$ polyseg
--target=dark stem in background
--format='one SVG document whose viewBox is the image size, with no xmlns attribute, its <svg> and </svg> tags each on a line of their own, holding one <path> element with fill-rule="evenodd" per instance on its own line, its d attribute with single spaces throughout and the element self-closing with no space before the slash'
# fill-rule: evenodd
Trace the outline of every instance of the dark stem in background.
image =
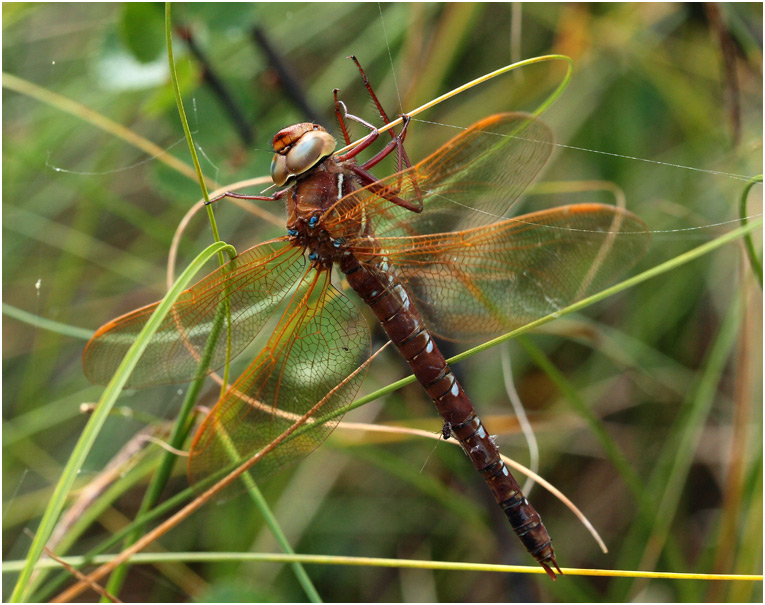
<svg viewBox="0 0 765 605">
<path fill-rule="evenodd" d="M 203 68 L 203 77 L 205 82 L 219 100 L 243 143 L 249 148 L 254 145 L 254 128 L 250 125 L 229 91 L 219 77 L 204 53 L 196 43 L 190 28 L 178 25 L 174 28 L 178 36 L 184 40 L 191 53 Z"/>
<path fill-rule="evenodd" d="M 722 61 L 722 67 L 724 83 L 724 101 L 728 110 L 731 132 L 731 138 L 734 147 L 738 146 L 740 139 L 741 120 L 740 113 L 740 98 L 738 80 L 736 72 L 736 46 L 731 38 L 726 24 L 721 13 L 719 3 L 709 2 L 704 5 L 704 11 L 711 30 L 719 45 Z"/>
<path fill-rule="evenodd" d="M 308 99 L 298 77 L 286 59 L 279 53 L 262 28 L 254 26 L 251 31 L 254 42 L 265 54 L 269 63 L 278 75 L 280 83 L 287 95 L 306 117 L 313 122 L 326 124 L 330 123 L 325 115 L 318 111 Z"/>
</svg>

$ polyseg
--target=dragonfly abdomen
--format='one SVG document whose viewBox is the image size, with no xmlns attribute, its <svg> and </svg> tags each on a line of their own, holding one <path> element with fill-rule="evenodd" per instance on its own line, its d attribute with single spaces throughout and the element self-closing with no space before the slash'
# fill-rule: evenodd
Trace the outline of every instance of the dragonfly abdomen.
<svg viewBox="0 0 765 605">
<path fill-rule="evenodd" d="M 559 572 L 550 538 L 537 512 L 523 495 L 518 484 L 501 458 L 497 446 L 477 415 L 472 403 L 453 374 L 404 288 L 392 274 L 369 268 L 350 255 L 342 259 L 341 268 L 351 286 L 370 307 L 382 324 L 385 331 L 407 361 L 416 377 L 433 401 L 440 414 L 460 443 L 476 469 L 480 472 L 509 521 L 511 526 L 529 552 L 554 580 L 553 565 Z"/>
</svg>

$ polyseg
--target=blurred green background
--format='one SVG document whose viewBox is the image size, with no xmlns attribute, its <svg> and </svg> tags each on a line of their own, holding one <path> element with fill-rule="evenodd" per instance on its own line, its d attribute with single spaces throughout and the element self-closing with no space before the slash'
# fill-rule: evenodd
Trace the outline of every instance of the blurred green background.
<svg viewBox="0 0 765 605">
<path fill-rule="evenodd" d="M 174 4 L 175 24 L 190 33 L 195 55 L 175 31 L 175 50 L 184 101 L 206 175 L 223 184 L 268 174 L 272 133 L 312 114 L 332 128 L 332 88 L 338 88 L 350 111 L 371 121 L 377 118 L 348 54 L 357 54 L 389 114 L 397 114 L 515 60 L 551 53 L 569 54 L 576 63 L 572 84 L 545 116 L 559 143 L 542 181 L 612 181 L 625 192 L 628 207 L 654 230 L 652 248 L 637 270 L 656 265 L 738 226 L 738 199 L 749 177 L 762 173 L 762 4 Z M 200 195 L 198 183 L 164 162 L 171 156 L 190 163 L 168 78 L 161 4 L 3 4 L 3 302 L 3 381 L 3 560 L 23 559 L 42 510 L 86 419 L 79 404 L 97 401 L 101 389 L 88 385 L 80 365 L 83 337 L 19 320 L 15 309 L 90 332 L 118 314 L 159 299 L 164 292 L 167 255 L 176 225 Z M 561 567 L 761 574 L 762 558 L 762 295 L 739 241 L 509 345 L 516 385 L 539 440 L 541 474 L 581 507 L 610 547 L 605 556 L 566 507 L 537 485 L 530 495 L 553 537 Z M 299 553 L 533 565 L 459 450 L 434 442 L 338 430 L 310 458 L 261 486 L 279 521 Z M 542 576 L 307 565 L 307 572 L 325 601 L 762 601 L 761 584 L 564 578 L 554 584 Z M 306 599 L 289 567 L 235 562 L 133 567 L 121 597 L 129 601 L 289 601 Z M 417 117 L 407 140 L 410 158 L 420 159 L 462 128 L 495 111 L 533 109 L 558 83 L 565 70 L 553 62 L 499 78 Z M 161 540 L 160 550 L 277 552 L 278 548 L 245 496 L 207 506 Z M 147 426 L 161 430 L 183 400 L 184 386 L 126 392 L 120 401 L 131 413 L 110 417 L 80 475 L 78 489 L 93 484 L 125 445 Z M 57 553 L 82 554 L 133 519 L 146 482 L 146 473 L 124 474 L 156 459 L 161 449 L 153 445 L 118 458 L 112 491 L 87 503 L 97 521 L 65 538 Z M 510 410 L 496 348 L 455 368 L 505 453 L 527 465 L 529 451 Z M 440 423 L 421 389 L 415 384 L 348 415 L 347 421 L 398 422 L 438 432 Z M 225 201 L 215 208 L 222 237 L 241 251 L 284 230 Z M 65 98 L 160 146 L 157 158 L 89 119 L 71 115 Z M 371 368 L 362 392 L 370 392 L 405 375 L 404 362 L 390 351 Z M 178 266 L 182 267 L 212 240 L 208 222 L 198 214 L 183 235 Z M 529 199 L 522 207 L 614 199 L 601 190 Z M 611 453 L 573 402 L 582 401 L 621 454 Z M 761 186 L 750 193 L 748 215 L 761 214 Z M 187 486 L 182 461 L 167 493 Z M 213 405 L 217 389 L 211 382 L 200 403 Z M 275 68 L 269 51 L 289 68 L 290 79 Z M 4 573 L 4 598 L 16 577 Z"/>
</svg>

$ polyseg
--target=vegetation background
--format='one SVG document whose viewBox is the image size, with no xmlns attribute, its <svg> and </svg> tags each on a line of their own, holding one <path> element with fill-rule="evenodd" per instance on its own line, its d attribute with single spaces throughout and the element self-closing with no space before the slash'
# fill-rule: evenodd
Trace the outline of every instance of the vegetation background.
<svg viewBox="0 0 765 605">
<path fill-rule="evenodd" d="M 652 248 L 637 270 L 656 265 L 738 226 L 738 200 L 749 177 L 762 173 L 762 4 L 230 4 L 174 4 L 175 25 L 188 31 L 206 66 L 175 33 L 176 57 L 185 104 L 206 174 L 223 184 L 268 173 L 272 133 L 307 117 L 299 97 L 331 128 L 332 89 L 337 87 L 351 111 L 371 120 L 376 117 L 348 54 L 357 54 L 390 114 L 409 109 L 480 75 L 522 58 L 549 53 L 566 53 L 576 62 L 573 82 L 545 117 L 559 142 L 543 181 L 612 181 L 625 192 L 628 206 L 654 230 Z M 164 163 L 171 156 L 190 163 L 169 82 L 161 4 L 7 4 L 3 4 L 3 560 L 24 559 L 41 512 L 86 420 L 79 404 L 96 401 L 101 389 L 88 384 L 81 370 L 82 335 L 19 320 L 17 309 L 86 331 L 163 295 L 169 246 L 178 222 L 200 195 L 198 183 Z M 738 241 L 566 319 L 509 346 L 517 388 L 531 418 L 540 450 L 539 472 L 581 506 L 611 549 L 604 555 L 569 511 L 538 485 L 530 495 L 552 535 L 561 567 L 761 574 L 762 560 L 762 291 Z M 337 430 L 314 455 L 261 487 L 298 553 L 533 565 L 458 448 L 426 440 Z M 762 584 L 566 577 L 552 584 L 545 576 L 310 565 L 307 572 L 325 601 L 762 601 Z M 290 568 L 278 563 L 244 563 L 233 558 L 224 563 L 134 566 L 120 595 L 126 601 L 289 601 L 306 599 Z M 409 130 L 410 157 L 419 159 L 461 128 L 494 111 L 534 108 L 563 76 L 560 65 L 547 64 L 493 81 L 430 111 Z M 249 499 L 240 497 L 207 506 L 161 540 L 157 548 L 167 552 L 279 551 Z M 160 448 L 153 444 L 120 459 L 110 487 L 78 514 L 92 523 L 66 535 L 58 554 L 84 554 L 132 520 Z M 79 476 L 78 488 L 91 487 L 123 447 L 147 427 L 161 431 L 183 399 L 183 386 L 126 392 L 119 403 L 132 413 L 110 417 Z M 462 380 L 507 455 L 528 464 L 528 448 L 512 415 L 502 376 L 500 350 L 493 349 L 457 366 Z M 439 431 L 440 423 L 421 389 L 415 384 L 348 415 L 347 420 L 403 424 Z M 241 251 L 284 230 L 223 202 L 215 208 L 222 237 Z M 155 158 L 96 122 L 71 115 L 66 98 L 159 145 L 163 154 Z M 392 352 L 374 364 L 363 387 L 368 393 L 407 374 L 403 362 Z M 212 241 L 207 220 L 199 214 L 184 232 L 179 267 Z M 611 198 L 601 190 L 531 199 L 523 208 Z M 287 89 L 268 52 L 288 66 L 301 95 Z M 241 117 L 235 119 L 211 83 L 220 80 Z M 186 487 L 184 464 L 179 462 L 167 495 Z M 751 192 L 747 215 L 761 214 L 761 187 Z M 58 96 L 45 102 L 31 97 L 23 82 Z M 218 388 L 210 384 L 200 403 L 211 406 Z M 49 575 L 33 598 L 50 597 Z M 596 424 L 577 411 L 576 401 L 585 402 Z M 17 576 L 4 572 L 4 599 Z M 594 427 L 600 427 L 621 454 L 615 454 Z"/>
</svg>

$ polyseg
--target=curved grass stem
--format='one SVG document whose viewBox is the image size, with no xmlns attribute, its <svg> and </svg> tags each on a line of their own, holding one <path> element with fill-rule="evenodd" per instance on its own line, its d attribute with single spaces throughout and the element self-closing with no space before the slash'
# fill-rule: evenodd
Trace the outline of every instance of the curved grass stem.
<svg viewBox="0 0 765 605">
<path fill-rule="evenodd" d="M 133 561 L 138 564 L 153 564 L 159 562 L 270 562 L 300 562 L 308 564 L 352 566 L 357 567 L 380 567 L 397 569 L 401 568 L 502 573 L 545 574 L 544 570 L 537 566 L 504 565 L 462 562 L 339 556 L 323 555 L 235 552 L 177 552 L 173 553 L 138 553 L 133 556 Z M 676 580 L 730 581 L 739 582 L 763 582 L 763 576 L 756 574 L 717 574 L 662 572 L 651 572 L 636 570 L 616 570 L 569 568 L 561 568 L 566 576 L 646 578 Z M 7 561 L 2 563 L 3 572 L 13 572 L 20 568 L 20 562 Z M 99 555 L 89 561 L 96 564 L 105 564 L 114 559 L 114 555 Z M 71 565 L 81 565 L 85 563 L 85 557 L 62 557 L 61 559 Z M 41 562 L 41 567 L 53 567 L 59 565 L 53 561 Z"/>
<path fill-rule="evenodd" d="M 762 259 L 758 257 L 750 233 L 744 236 L 746 248 L 750 264 L 754 274 L 758 281 L 761 289 L 763 286 L 763 272 Z M 762 183 L 763 179 L 763 175 L 759 175 L 752 178 L 749 183 L 745 186 L 740 199 L 739 211 L 741 220 L 744 225 L 748 224 L 747 213 L 747 205 L 748 195 L 752 187 L 757 183 Z"/>
<path fill-rule="evenodd" d="M 173 287 L 162 300 L 130 348 L 102 395 L 74 449 L 68 460 L 44 512 L 26 559 L 26 563 L 20 574 L 10 598 L 13 602 L 23 601 L 30 586 L 30 579 L 34 568 L 38 561 L 62 511 L 75 480 L 97 436 L 135 366 L 172 306 L 194 277 L 209 259 L 230 246 L 221 242 L 216 242 L 203 251 L 180 276 Z"/>
</svg>

